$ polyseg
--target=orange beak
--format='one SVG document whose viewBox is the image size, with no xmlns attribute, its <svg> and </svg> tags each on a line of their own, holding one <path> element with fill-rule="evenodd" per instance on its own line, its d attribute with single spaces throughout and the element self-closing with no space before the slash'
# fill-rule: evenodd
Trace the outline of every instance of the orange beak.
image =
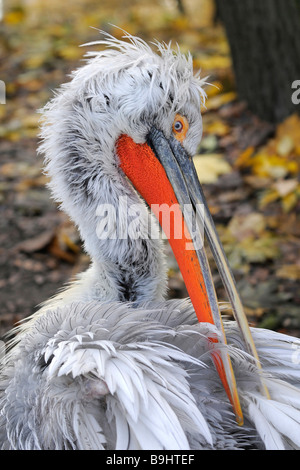
<svg viewBox="0 0 300 470">
<path fill-rule="evenodd" d="M 198 180 L 194 181 L 195 173 L 192 162 L 180 143 L 173 137 L 167 140 L 161 131 L 153 128 L 148 137 L 148 143 L 142 144 L 136 144 L 127 134 L 120 137 L 117 144 L 117 151 L 120 161 L 120 166 L 135 188 L 147 203 L 158 220 L 168 239 L 176 258 L 199 322 L 207 322 L 215 325 L 219 333 L 219 339 L 209 338 L 212 344 L 218 342 L 226 344 L 226 338 L 212 278 L 204 247 L 204 241 L 201 235 L 201 228 L 207 230 L 206 221 L 208 208 L 201 189 L 201 198 L 199 194 L 200 184 Z M 234 374 L 229 355 L 223 348 L 215 348 L 212 353 L 214 363 L 232 406 L 238 423 L 243 425 L 243 416 L 241 408 Z M 161 207 L 172 209 L 173 218 L 165 217 Z M 219 247 L 212 246 L 213 254 L 219 253 Z M 247 340 L 255 350 L 254 342 L 247 335 Z M 214 237 L 209 232 L 209 242 Z M 211 217 L 208 222 L 211 229 Z M 215 256 L 217 263 L 220 257 Z M 187 180 L 187 174 L 191 179 Z"/>
</svg>

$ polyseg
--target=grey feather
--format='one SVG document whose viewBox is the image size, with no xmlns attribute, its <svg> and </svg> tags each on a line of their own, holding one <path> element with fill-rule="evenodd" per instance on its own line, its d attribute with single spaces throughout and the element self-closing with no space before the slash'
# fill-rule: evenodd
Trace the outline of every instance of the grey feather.
<svg viewBox="0 0 300 470">
<path fill-rule="evenodd" d="M 141 40 L 128 35 L 126 41 L 120 41 L 108 35 L 102 43 L 110 49 L 89 54 L 87 63 L 72 75 L 71 81 L 63 86 L 43 111 L 42 140 L 40 151 L 44 156 L 53 196 L 76 223 L 92 260 L 90 268 L 53 298 L 43 304 L 38 312 L 17 328 L 0 368 L 0 449 L 243 449 L 300 448 L 300 372 L 298 356 L 300 340 L 265 330 L 251 329 L 263 367 L 264 379 L 271 394 L 271 401 L 261 396 L 257 370 L 253 361 L 245 351 L 237 325 L 233 322 L 225 322 L 228 346 L 208 341 L 213 337 L 218 338 L 219 333 L 214 325 L 198 323 L 190 300 L 166 301 L 166 269 L 162 240 L 150 238 L 149 226 L 158 230 L 155 219 L 120 169 L 115 147 L 117 138 L 124 132 L 137 143 L 144 143 L 148 132 L 154 124 L 169 138 L 175 114 L 179 112 L 188 118 L 190 127 L 183 145 L 190 155 L 194 153 L 200 140 L 202 131 L 200 104 L 204 99 L 203 82 L 193 75 L 191 56 L 172 51 L 170 45 L 156 44 L 158 54 Z M 124 227 L 129 212 L 118 201 L 126 195 L 129 204 L 143 203 L 142 215 L 138 229 L 143 236 L 101 240 L 97 231 L 99 204 L 112 204 L 118 212 L 116 229 Z M 212 361 L 212 354 L 225 347 L 231 357 L 246 424 L 242 427 L 237 425 L 228 399 Z"/>
</svg>

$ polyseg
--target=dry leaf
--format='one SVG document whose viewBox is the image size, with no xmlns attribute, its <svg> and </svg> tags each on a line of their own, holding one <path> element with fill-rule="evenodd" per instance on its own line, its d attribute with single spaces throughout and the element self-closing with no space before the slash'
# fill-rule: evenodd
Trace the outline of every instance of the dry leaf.
<svg viewBox="0 0 300 470">
<path fill-rule="evenodd" d="M 287 135 L 284 135 L 279 141 L 277 145 L 277 151 L 280 156 L 286 156 L 290 154 L 294 147 L 294 142 L 291 136 Z"/>
<path fill-rule="evenodd" d="M 47 230 L 36 237 L 26 240 L 20 243 L 16 246 L 16 250 L 28 253 L 31 253 L 39 251 L 43 249 L 49 245 L 53 239 L 55 235 L 55 231 L 53 230 Z"/>
<path fill-rule="evenodd" d="M 294 264 L 290 265 L 284 265 L 277 269 L 276 274 L 277 277 L 285 279 L 298 280 L 300 280 L 300 265 Z"/>
<path fill-rule="evenodd" d="M 199 179 L 201 183 L 213 183 L 218 180 L 219 175 L 230 173 L 232 169 L 228 162 L 223 159 L 222 155 L 216 154 L 206 154 L 204 155 L 196 155 L 193 160 Z"/>
<path fill-rule="evenodd" d="M 289 180 L 282 180 L 276 181 L 273 185 L 273 186 L 277 191 L 279 195 L 283 197 L 287 195 L 296 189 L 298 185 L 298 181 L 295 179 L 291 179 Z"/>
<path fill-rule="evenodd" d="M 41 187 L 45 187 L 48 182 L 49 182 L 49 178 L 45 175 L 40 175 L 40 176 L 33 178 L 27 178 L 23 179 L 15 186 L 15 190 L 19 192 L 23 192 L 26 191 L 31 188 Z"/>
<path fill-rule="evenodd" d="M 204 131 L 204 132 L 208 134 L 212 134 L 216 135 L 220 137 L 227 135 L 230 131 L 230 126 L 226 124 L 220 120 L 216 120 L 206 125 Z"/>
<path fill-rule="evenodd" d="M 262 151 L 254 156 L 249 163 L 252 169 L 253 173 L 259 176 L 264 177 L 270 177 L 274 179 L 281 179 L 285 177 L 289 174 L 296 174 L 298 171 L 298 165 L 293 161 L 288 160 L 284 157 L 274 154 L 269 154 L 263 151 Z"/>
<path fill-rule="evenodd" d="M 217 95 L 221 93 L 223 89 L 223 85 L 222 82 L 218 81 L 214 81 L 210 82 L 208 79 L 209 83 L 209 84 L 206 88 L 205 86 L 205 91 L 207 95 L 208 98 L 210 98 Z M 196 66 L 195 68 L 197 68 Z"/>
<path fill-rule="evenodd" d="M 65 261 L 71 264 L 74 264 L 76 257 L 74 253 L 70 253 L 61 248 L 61 244 L 60 241 L 57 236 L 54 236 L 54 237 L 48 249 L 51 254 L 57 258 Z"/>
<path fill-rule="evenodd" d="M 227 93 L 219 94 L 211 98 L 206 102 L 205 107 L 202 112 L 216 110 L 220 108 L 222 106 L 236 100 L 237 96 L 236 92 L 229 92 Z"/>
<path fill-rule="evenodd" d="M 0 171 L 0 175 L 1 175 L 7 178 L 16 178 L 23 177 L 32 178 L 37 177 L 41 175 L 41 169 L 38 167 L 28 163 L 24 162 L 10 162 L 2 165 L 1 164 Z"/>
<path fill-rule="evenodd" d="M 236 238 L 236 240 L 242 241 L 243 239 L 251 237 L 255 237 L 260 234 L 265 230 L 266 226 L 266 221 L 263 215 L 257 212 L 249 214 L 245 216 L 236 216 L 232 218 L 228 226 L 228 229 L 232 235 Z"/>
<path fill-rule="evenodd" d="M 277 200 L 280 200 L 282 207 L 285 212 L 289 212 L 296 205 L 298 200 L 300 197 L 300 185 L 297 180 L 293 179 L 291 180 L 280 180 L 275 182 L 270 189 L 266 189 L 262 194 L 259 201 L 259 205 L 260 209 L 264 209 L 267 205 Z"/>
<path fill-rule="evenodd" d="M 274 189 L 267 189 L 267 190 L 263 192 L 260 198 L 259 203 L 259 207 L 260 209 L 264 209 L 267 205 L 277 200 L 279 197 L 278 191 Z"/>
<path fill-rule="evenodd" d="M 196 68 L 198 68 L 205 71 L 212 70 L 222 69 L 227 68 L 231 68 L 232 64 L 232 61 L 230 55 L 226 56 L 220 55 L 210 55 L 212 56 L 199 57 L 194 60 L 195 69 Z"/>
<path fill-rule="evenodd" d="M 291 211 L 296 205 L 300 197 L 300 193 L 299 195 L 294 192 L 288 194 L 283 197 L 281 202 L 284 211 L 287 212 Z"/>
<path fill-rule="evenodd" d="M 235 162 L 234 166 L 238 168 L 241 168 L 248 165 L 252 156 L 253 155 L 255 150 L 254 147 L 251 146 L 246 149 L 240 154 Z"/>
</svg>

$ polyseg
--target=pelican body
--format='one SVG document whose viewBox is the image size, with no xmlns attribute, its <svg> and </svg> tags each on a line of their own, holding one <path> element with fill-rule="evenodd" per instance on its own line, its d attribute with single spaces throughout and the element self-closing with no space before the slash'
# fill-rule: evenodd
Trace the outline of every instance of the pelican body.
<svg viewBox="0 0 300 470">
<path fill-rule="evenodd" d="M 71 81 L 62 86 L 43 111 L 40 152 L 45 156 L 45 165 L 53 195 L 77 226 L 91 259 L 90 268 L 54 297 L 43 304 L 40 310 L 19 326 L 2 361 L 0 373 L 0 448 L 22 450 L 101 449 L 170 450 L 206 449 L 300 449 L 300 373 L 298 355 L 300 340 L 268 330 L 249 328 L 235 284 L 206 203 L 192 160 L 202 135 L 201 104 L 204 100 L 203 81 L 193 75 L 192 58 L 172 50 L 170 45 L 155 43 L 156 52 L 140 39 L 126 34 L 123 41 L 107 35 L 98 43 L 107 46 L 103 52 L 89 52 L 87 63 L 73 73 Z M 187 287 L 189 300 L 166 300 L 166 268 L 159 226 L 166 233 Z M 203 243 L 206 235 L 228 294 L 236 321 L 223 321 Z"/>
</svg>

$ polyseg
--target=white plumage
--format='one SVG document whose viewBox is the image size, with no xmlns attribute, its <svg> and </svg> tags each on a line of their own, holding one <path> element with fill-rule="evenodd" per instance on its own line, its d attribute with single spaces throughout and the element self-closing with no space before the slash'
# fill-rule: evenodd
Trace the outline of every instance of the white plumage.
<svg viewBox="0 0 300 470">
<path fill-rule="evenodd" d="M 228 345 L 210 339 L 221 339 L 221 333 L 214 324 L 198 322 L 190 300 L 165 301 L 166 275 L 161 240 L 148 237 L 148 222 L 156 223 L 151 213 L 144 207 L 139 228 L 145 238 L 102 239 L 97 232 L 97 206 L 108 202 L 117 208 L 120 195 L 126 195 L 130 203 L 141 203 L 141 198 L 120 169 L 116 146 L 117 137 L 125 133 L 139 144 L 144 144 L 151 127 L 155 125 L 169 139 L 175 114 L 179 112 L 188 118 L 190 127 L 186 139 L 182 144 L 188 153 L 193 154 L 201 136 L 200 102 L 204 97 L 200 80 L 192 76 L 192 60 L 158 43 L 159 56 L 140 40 L 129 36 L 125 42 L 108 37 L 102 43 L 114 49 L 92 54 L 88 63 L 73 75 L 72 81 L 65 85 L 45 110 L 42 151 L 45 155 L 53 193 L 78 226 L 92 260 L 92 266 L 72 284 L 45 305 L 20 327 L 2 364 L 0 378 L 0 449 L 289 449 L 300 448 L 300 369 L 296 354 L 300 346 L 300 340 L 262 329 L 251 329 L 263 370 L 264 381 L 270 393 L 271 400 L 261 394 L 259 372 L 245 348 L 239 329 L 235 322 L 224 322 Z M 237 425 L 231 406 L 212 360 L 212 353 L 226 349 L 232 362 L 245 421 L 243 426 Z M 123 223 L 128 214 L 119 209 L 116 225 Z"/>
</svg>

